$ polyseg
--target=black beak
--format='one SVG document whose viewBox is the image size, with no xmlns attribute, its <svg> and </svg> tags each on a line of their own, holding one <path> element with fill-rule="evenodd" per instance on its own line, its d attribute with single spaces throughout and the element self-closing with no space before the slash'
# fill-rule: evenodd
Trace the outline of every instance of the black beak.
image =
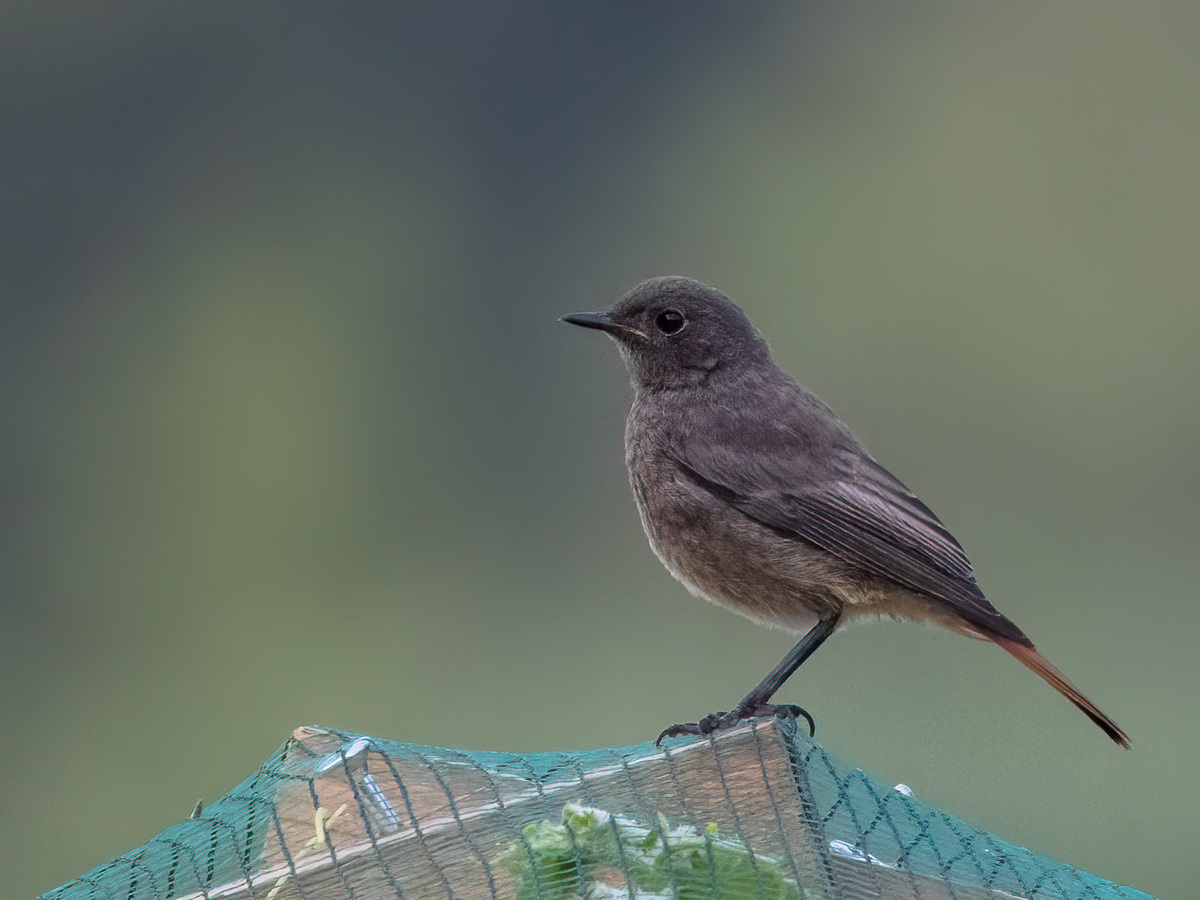
<svg viewBox="0 0 1200 900">
<path fill-rule="evenodd" d="M 615 332 L 619 328 L 606 313 L 576 313 L 562 316 L 560 320 L 578 326 L 610 332 Z"/>
<path fill-rule="evenodd" d="M 645 339 L 645 335 L 636 329 L 614 321 L 608 313 L 578 313 L 562 316 L 560 320 L 572 324 L 587 328 L 600 330 L 617 337 L 630 337 L 634 336 Z"/>
</svg>

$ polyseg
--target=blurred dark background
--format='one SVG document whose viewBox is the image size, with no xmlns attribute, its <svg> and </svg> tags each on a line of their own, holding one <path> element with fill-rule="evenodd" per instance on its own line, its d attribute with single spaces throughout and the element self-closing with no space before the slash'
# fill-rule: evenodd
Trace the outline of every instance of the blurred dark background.
<svg viewBox="0 0 1200 900">
<path fill-rule="evenodd" d="M 931 629 L 891 623 L 837 635 L 780 694 L 814 712 L 829 750 L 1000 836 L 1165 898 L 1193 889 L 1200 762 L 1200 363 L 1200 4 L 725 3 L 366 4 L 299 11 L 292 4 L 60 4 L 16 0 L 0 11 L 0 664 L 3 674 L 0 870 L 11 897 L 42 892 L 145 840 L 243 779 L 300 724 L 317 723 L 409 741 L 484 749 L 539 750 L 631 744 L 738 699 L 793 643 L 689 597 L 649 554 L 625 482 L 621 442 L 627 380 L 608 342 L 556 322 L 561 313 L 605 307 L 642 277 L 680 272 L 714 284 L 746 308 L 786 368 L 837 408 L 884 463 L 922 495 L 966 545 L 990 598 L 1134 737 L 1129 754 L 999 650 Z"/>
</svg>

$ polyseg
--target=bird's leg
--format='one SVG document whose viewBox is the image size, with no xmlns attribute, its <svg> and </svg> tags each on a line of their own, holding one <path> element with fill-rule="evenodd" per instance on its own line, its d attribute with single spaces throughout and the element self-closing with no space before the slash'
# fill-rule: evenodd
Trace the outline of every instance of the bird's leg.
<svg viewBox="0 0 1200 900">
<path fill-rule="evenodd" d="M 712 713 L 696 723 L 677 724 L 665 729 L 656 741 L 656 746 L 665 738 L 686 734 L 707 735 L 718 730 L 731 727 L 748 717 L 797 716 L 804 718 L 810 726 L 810 733 L 815 733 L 815 724 L 811 716 L 802 708 L 794 705 L 776 705 L 768 702 L 779 688 L 824 641 L 836 629 L 841 613 L 834 613 L 819 620 L 792 649 L 732 711 Z"/>
<path fill-rule="evenodd" d="M 738 705 L 733 712 L 741 718 L 771 715 L 774 708 L 768 701 L 783 684 L 824 641 L 836 629 L 840 616 L 836 613 L 819 620 L 789 652 Z"/>
</svg>

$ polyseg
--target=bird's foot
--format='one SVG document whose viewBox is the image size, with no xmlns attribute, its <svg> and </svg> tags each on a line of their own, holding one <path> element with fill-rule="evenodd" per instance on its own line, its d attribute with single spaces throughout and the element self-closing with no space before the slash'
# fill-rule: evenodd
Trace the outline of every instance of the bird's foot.
<svg viewBox="0 0 1200 900">
<path fill-rule="evenodd" d="M 815 723 L 811 715 L 801 707 L 789 704 L 764 704 L 747 707 L 744 703 L 731 712 L 715 712 L 706 716 L 695 723 L 684 723 L 673 725 L 664 730 L 655 741 L 657 747 L 664 739 L 684 735 L 706 736 L 718 731 L 733 727 L 746 719 L 759 717 L 764 718 L 774 717 L 795 719 L 802 718 L 807 722 L 811 736 L 815 736 Z"/>
</svg>

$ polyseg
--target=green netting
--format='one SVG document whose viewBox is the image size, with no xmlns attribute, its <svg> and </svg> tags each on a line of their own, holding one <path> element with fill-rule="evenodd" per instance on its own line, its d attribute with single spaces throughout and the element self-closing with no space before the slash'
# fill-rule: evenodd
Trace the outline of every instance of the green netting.
<svg viewBox="0 0 1200 900">
<path fill-rule="evenodd" d="M 399 743 L 315 728 L 300 728 L 257 773 L 193 818 L 172 827 L 144 845 L 43 896 L 57 900 L 199 898 L 519 898 L 706 898 L 772 900 L 886 898 L 1128 898 L 1148 896 L 1002 841 L 836 760 L 786 722 L 771 720 L 742 725 L 713 739 L 676 740 L 660 751 L 651 744 L 573 753 L 512 754 L 464 751 Z"/>
</svg>

